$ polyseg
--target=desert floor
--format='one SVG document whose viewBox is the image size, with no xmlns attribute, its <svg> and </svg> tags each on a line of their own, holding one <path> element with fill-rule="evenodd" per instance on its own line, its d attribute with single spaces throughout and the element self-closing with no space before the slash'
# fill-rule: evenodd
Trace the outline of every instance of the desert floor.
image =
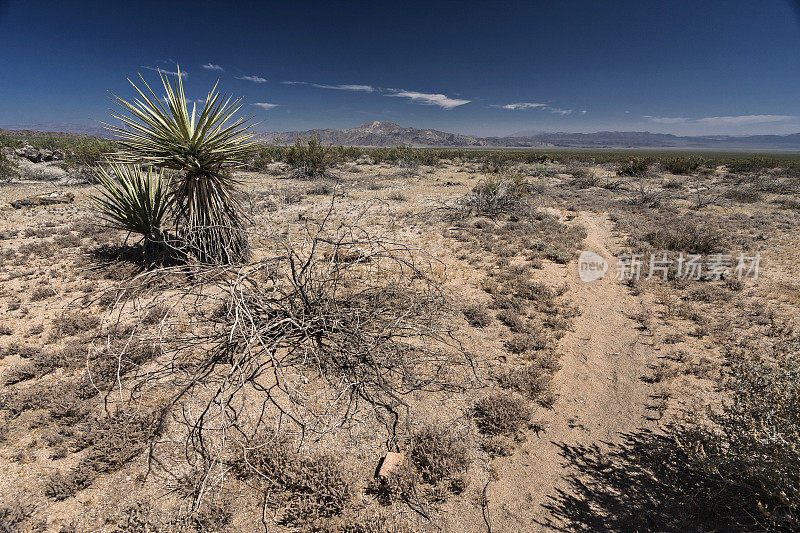
<svg viewBox="0 0 800 533">
<path fill-rule="evenodd" d="M 208 397 L 211 385 L 174 405 L 159 432 L 139 419 L 169 398 L 171 376 L 166 374 L 138 390 L 132 385 L 149 371 L 179 365 L 171 340 L 205 327 L 170 283 L 141 290 L 121 312 L 119 289 L 143 273 L 139 264 L 119 251 L 127 235 L 102 227 L 87 205 L 92 186 L 27 181 L 0 185 L 0 204 L 59 189 L 76 195 L 73 203 L 0 210 L 0 455 L 2 520 L 21 531 L 175 531 L 347 530 L 344 525 L 360 523 L 358 531 L 708 530 L 719 525 L 695 507 L 689 480 L 677 481 L 658 465 L 681 454 L 674 429 L 686 421 L 702 423 L 706 407 L 722 403 L 727 354 L 776 336 L 770 332 L 796 322 L 799 302 L 797 208 L 790 203 L 796 183 L 784 175 L 734 176 L 720 168 L 690 177 L 653 172 L 645 179 L 617 177 L 608 169 L 594 166 L 576 177 L 575 168 L 556 163 L 516 166 L 530 186 L 525 206 L 494 215 L 470 211 L 470 191 L 488 176 L 475 162 L 446 161 L 411 173 L 385 164 L 343 164 L 323 180 L 294 179 L 284 172 L 238 172 L 251 218 L 255 262 L 277 253 L 273 242 L 301 243 L 327 215 L 330 228 L 344 220 L 369 242 L 394 242 L 424 260 L 432 281 L 442 290 L 442 323 L 453 342 L 443 344 L 455 363 L 441 373 L 449 385 L 403 395 L 402 437 L 390 440 L 378 409 L 362 408 L 346 422 L 302 441 L 301 457 L 334 457 L 331 471 L 291 457 L 312 474 L 303 491 L 346 474 L 349 494 L 342 509 L 293 495 L 288 484 L 269 490 L 221 460 L 199 474 L 185 422 Z M 708 252 L 762 254 L 758 279 L 697 281 L 617 280 L 619 254 L 636 249 L 645 255 L 682 249 L 680 239 L 709 239 Z M 454 448 L 461 460 L 407 486 L 373 480 L 374 468 L 391 447 L 411 458 L 415 434 L 434 426 L 452 437 L 432 440 Z M 588 283 L 579 278 L 577 258 L 586 249 L 608 260 L 606 277 Z M 116 351 L 128 338 L 146 352 L 124 372 Z M 304 377 L 299 388 L 329 386 Z M 299 442 L 297 431 L 285 425 L 290 442 Z M 252 392 L 242 411 L 257 409 Z M 223 458 L 227 444 L 217 444 L 214 453 Z M 120 327 L 138 319 L 138 329 Z"/>
</svg>

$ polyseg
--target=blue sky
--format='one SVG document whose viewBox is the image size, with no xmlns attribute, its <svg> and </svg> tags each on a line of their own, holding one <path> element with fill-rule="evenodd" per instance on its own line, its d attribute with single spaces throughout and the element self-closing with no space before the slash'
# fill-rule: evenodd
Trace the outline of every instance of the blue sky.
<svg viewBox="0 0 800 533">
<path fill-rule="evenodd" d="M 263 122 L 259 129 L 275 131 L 331 127 L 344 128 L 375 120 L 393 121 L 403 125 L 483 135 L 504 135 L 522 131 L 571 131 L 630 130 L 693 134 L 800 133 L 800 12 L 795 3 L 783 0 L 743 1 L 658 1 L 398 2 L 225 2 L 73 1 L 0 0 L 0 124 L 48 122 L 90 123 L 107 119 L 109 90 L 128 98 L 134 93 L 125 80 L 140 71 L 149 82 L 158 80 L 154 68 L 175 71 L 179 62 L 189 96 L 201 99 L 219 77 L 221 90 L 244 97 L 245 111 Z"/>
</svg>

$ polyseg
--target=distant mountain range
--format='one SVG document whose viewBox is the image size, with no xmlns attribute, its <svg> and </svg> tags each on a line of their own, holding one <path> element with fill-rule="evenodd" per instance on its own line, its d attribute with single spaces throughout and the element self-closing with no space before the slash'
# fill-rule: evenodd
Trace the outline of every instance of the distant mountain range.
<svg viewBox="0 0 800 533">
<path fill-rule="evenodd" d="M 401 126 L 390 122 L 375 121 L 348 129 L 328 129 L 282 132 L 257 132 L 255 137 L 266 142 L 278 142 L 291 143 L 298 138 L 318 135 L 323 143 L 346 146 L 387 147 L 408 144 L 420 147 L 503 148 L 578 148 L 591 149 L 636 148 L 773 151 L 800 151 L 800 133 L 786 135 L 714 136 L 683 136 L 645 132 L 548 133 L 500 137 L 481 137 Z M 5 130 L 21 130 L 45 132 L 72 133 L 111 137 L 108 131 L 101 126 L 60 123 L 33 123 L 0 125 Z"/>
</svg>

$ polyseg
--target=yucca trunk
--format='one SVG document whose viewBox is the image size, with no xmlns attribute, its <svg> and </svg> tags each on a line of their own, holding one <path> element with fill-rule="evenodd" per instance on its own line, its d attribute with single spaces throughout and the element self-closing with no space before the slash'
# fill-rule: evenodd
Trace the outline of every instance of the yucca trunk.
<svg viewBox="0 0 800 533">
<path fill-rule="evenodd" d="M 247 235 L 244 229 L 245 218 L 239 202 L 233 195 L 236 183 L 224 169 L 215 172 L 189 171 L 177 180 L 173 192 L 176 203 L 176 225 L 179 237 L 186 248 L 186 252 L 194 256 L 200 261 L 214 263 L 233 263 L 245 260 L 249 251 Z"/>
</svg>

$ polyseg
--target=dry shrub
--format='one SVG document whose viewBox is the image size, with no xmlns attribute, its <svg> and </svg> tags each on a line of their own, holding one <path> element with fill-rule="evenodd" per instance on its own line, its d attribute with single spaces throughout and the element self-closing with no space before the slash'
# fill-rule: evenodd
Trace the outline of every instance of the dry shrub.
<svg viewBox="0 0 800 533">
<path fill-rule="evenodd" d="M 722 237 L 713 226 L 689 220 L 680 220 L 670 224 L 665 224 L 653 229 L 644 235 L 645 240 L 658 250 L 691 252 L 701 254 L 706 254 L 720 251 L 722 244 Z"/>
<path fill-rule="evenodd" d="M 474 327 L 485 327 L 491 324 L 492 318 L 485 306 L 481 305 L 471 305 L 463 309 L 463 312 L 469 324 Z"/>
<path fill-rule="evenodd" d="M 519 395 L 503 392 L 497 392 L 478 400 L 474 406 L 473 413 L 480 431 L 485 434 L 492 436 L 499 435 L 515 437 L 520 436 L 530 420 L 531 413 L 529 403 Z"/>
<path fill-rule="evenodd" d="M 522 333 L 527 331 L 527 324 L 524 318 L 517 312 L 512 309 L 503 309 L 498 313 L 497 318 L 512 331 L 516 333 Z"/>
<path fill-rule="evenodd" d="M 471 462 L 465 441 L 448 428 L 438 425 L 426 425 L 413 433 L 412 438 L 413 444 L 410 453 L 410 457 L 423 482 L 437 484 L 446 479 L 451 479 L 465 472 Z"/>
<path fill-rule="evenodd" d="M 297 453 L 285 437 L 280 436 L 270 440 L 262 440 L 236 453 L 231 465 L 236 476 L 265 494 L 270 506 L 281 514 L 279 521 L 283 525 L 307 526 L 318 519 L 341 515 L 352 503 L 356 493 L 352 474 L 343 467 L 340 459 L 332 455 L 316 453 Z"/>
<path fill-rule="evenodd" d="M 29 380 L 37 376 L 37 370 L 35 365 L 31 363 L 25 363 L 14 366 L 5 373 L 5 384 L 10 385 Z"/>
<path fill-rule="evenodd" d="M 724 195 L 727 198 L 742 203 L 755 203 L 760 201 L 764 196 L 759 191 L 752 189 L 732 189 L 727 191 Z"/>
<path fill-rule="evenodd" d="M 524 366 L 511 368 L 501 373 L 497 376 L 497 380 L 502 387 L 508 389 L 513 389 L 545 407 L 552 407 L 556 399 L 555 394 L 552 389 L 552 377 L 549 370 L 536 363 L 531 363 Z"/>
<path fill-rule="evenodd" d="M 142 310 L 154 305 L 151 286 L 160 286 L 173 309 L 191 308 L 192 313 L 174 313 L 181 319 L 180 328 L 172 328 L 163 348 L 165 354 L 126 378 L 136 400 L 143 391 L 160 390 L 171 397 L 175 407 L 196 400 L 201 406 L 198 417 L 178 419 L 187 426 L 187 445 L 202 463 L 215 461 L 210 451 L 236 431 L 249 449 L 246 436 L 273 433 L 278 427 L 314 439 L 368 416 L 394 439 L 402 417 L 407 416 L 411 394 L 464 389 L 463 372 L 469 371 L 469 356 L 454 338 L 453 310 L 437 282 L 434 260 L 425 254 L 379 238 L 353 224 L 316 224 L 307 222 L 305 240 L 279 237 L 267 242 L 266 258 L 233 269 L 219 265 L 179 266 L 143 274 L 129 284 L 127 306 Z M 119 346 L 90 361 L 89 370 L 112 383 L 118 369 Z M 251 409 L 271 416 L 250 417 Z M 219 432 L 220 427 L 231 428 L 231 432 Z M 247 413 L 238 407 L 249 404 Z"/>
<path fill-rule="evenodd" d="M 28 503 L 24 503 L 18 500 L 10 499 L 0 505 L 0 533 L 12 533 L 19 530 L 25 521 L 32 517 L 35 511 L 35 505 Z"/>
<path fill-rule="evenodd" d="M 313 526 L 315 531 L 322 533 L 412 533 L 417 530 L 408 520 L 392 511 L 381 508 L 365 507 L 367 508 L 348 509 L 339 516 L 317 520 Z"/>
<path fill-rule="evenodd" d="M 78 334 L 96 329 L 100 326 L 100 317 L 83 312 L 72 314 L 63 314 L 57 317 L 54 322 L 55 331 L 60 335 L 67 336 L 73 336 Z"/>
<path fill-rule="evenodd" d="M 530 333 L 515 335 L 504 343 L 506 347 L 512 354 L 521 354 L 526 352 L 544 350 L 549 346 L 551 339 L 547 332 L 543 330 L 535 330 Z"/>
<path fill-rule="evenodd" d="M 726 495 L 715 504 L 735 513 L 748 506 L 768 530 L 795 530 L 800 527 L 800 449 L 797 438 L 800 433 L 800 357 L 800 339 L 790 338 L 778 345 L 778 358 L 774 363 L 747 357 L 735 362 L 727 388 L 733 399 L 712 417 L 720 429 L 720 433 L 705 433 L 702 439 L 703 449 L 692 456 L 704 470 L 717 473 L 721 485 L 725 487 Z"/>
<path fill-rule="evenodd" d="M 150 441 L 158 433 L 162 411 L 157 410 L 130 415 L 118 410 L 113 416 L 94 420 L 87 425 L 85 434 L 81 434 L 82 442 L 90 448 L 78 465 L 65 473 L 57 472 L 48 477 L 45 488 L 46 495 L 57 500 L 62 500 L 89 486 L 98 474 L 116 471 L 143 451 Z"/>
<path fill-rule="evenodd" d="M 49 285 L 43 285 L 34 289 L 31 293 L 30 297 L 30 301 L 34 302 L 42 300 L 53 296 L 58 293 Z"/>
<path fill-rule="evenodd" d="M 526 199 L 530 194 L 530 187 L 522 174 L 513 173 L 507 176 L 491 176 L 484 179 L 477 184 L 470 193 L 458 201 L 458 205 L 463 216 L 471 215 L 493 217 L 502 213 L 517 212 L 524 212 L 530 209 Z"/>
<path fill-rule="evenodd" d="M 55 472 L 49 475 L 45 481 L 44 494 L 48 497 L 58 501 L 64 500 L 75 495 L 80 491 L 90 486 L 94 476 L 94 473 L 84 465 L 80 464 L 76 467 L 71 469 L 65 473 Z"/>
</svg>

